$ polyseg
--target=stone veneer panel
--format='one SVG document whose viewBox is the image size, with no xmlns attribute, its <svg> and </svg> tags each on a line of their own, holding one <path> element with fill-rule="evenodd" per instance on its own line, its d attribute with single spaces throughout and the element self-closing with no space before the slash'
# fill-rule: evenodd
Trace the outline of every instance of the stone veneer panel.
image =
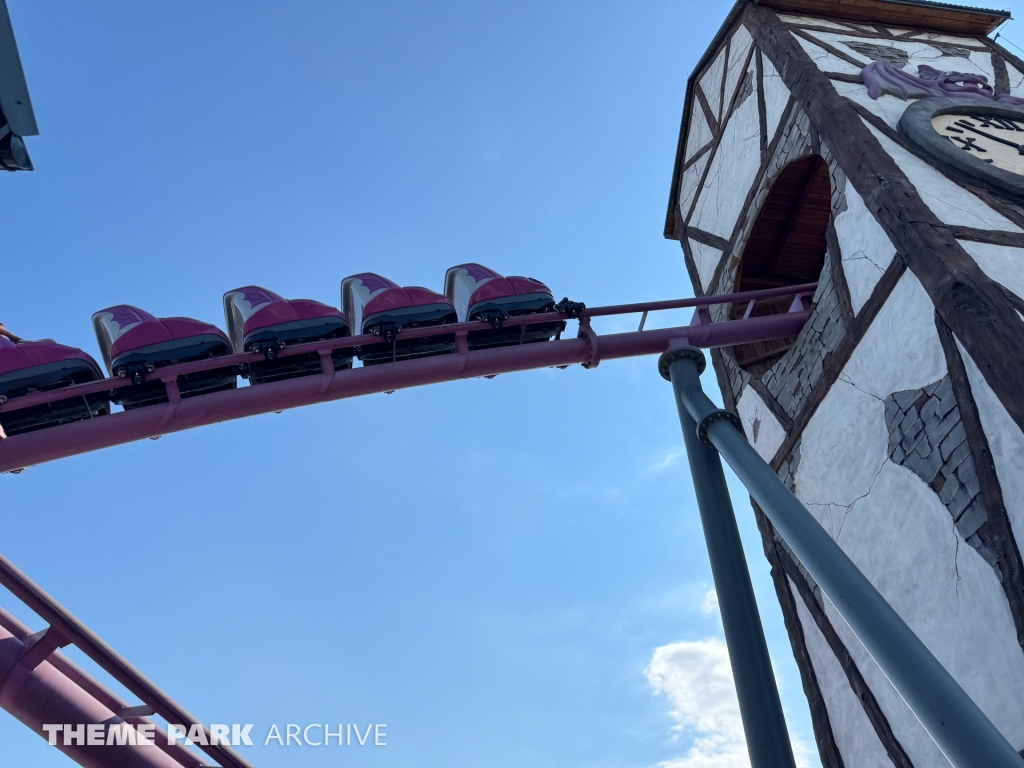
<svg viewBox="0 0 1024 768">
<path fill-rule="evenodd" d="M 993 566 L 997 561 L 995 554 L 983 544 L 977 532 L 987 519 L 976 471 L 949 377 L 947 376 L 922 389 L 897 392 L 885 398 L 885 417 L 889 435 L 888 449 L 891 460 L 913 471 L 938 494 L 964 538 Z"/>
</svg>

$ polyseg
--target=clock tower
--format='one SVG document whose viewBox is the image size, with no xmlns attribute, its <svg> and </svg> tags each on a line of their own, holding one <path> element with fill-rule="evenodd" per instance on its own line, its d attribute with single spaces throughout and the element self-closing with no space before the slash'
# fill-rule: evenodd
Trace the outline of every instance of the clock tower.
<svg viewBox="0 0 1024 768">
<path fill-rule="evenodd" d="M 1024 264 L 1024 62 L 988 37 L 1010 14 L 915 0 L 739 0 L 689 79 L 664 235 L 679 242 L 697 296 L 817 282 L 811 317 L 797 338 L 713 350 L 712 359 L 726 407 L 741 418 L 747 438 L 1017 750 L 1024 749 Z M 755 506 L 754 510 L 811 712 L 822 763 L 827 768 L 875 766 L 938 768 L 949 763 L 787 545 Z M 754 315 L 773 311 L 768 300 L 753 308 Z"/>
</svg>

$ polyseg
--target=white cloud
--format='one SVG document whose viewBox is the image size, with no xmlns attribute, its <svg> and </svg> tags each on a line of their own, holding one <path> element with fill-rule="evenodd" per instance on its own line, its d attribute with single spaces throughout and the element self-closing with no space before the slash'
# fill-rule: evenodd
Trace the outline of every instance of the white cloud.
<svg viewBox="0 0 1024 768">
<path fill-rule="evenodd" d="M 715 589 L 709 589 L 704 597 L 700 607 L 701 612 L 706 615 L 710 615 L 718 611 L 719 605 L 717 593 Z"/>
<path fill-rule="evenodd" d="M 659 764 L 663 768 L 738 768 L 749 764 L 727 650 L 724 642 L 715 637 L 703 640 L 678 642 L 657 648 L 645 672 L 647 679 L 656 693 L 667 697 L 671 704 L 671 715 L 678 722 L 673 730 L 693 732 L 694 740 L 687 754 L 680 758 Z"/>
<path fill-rule="evenodd" d="M 651 464 L 647 469 L 647 473 L 659 473 L 671 467 L 676 464 L 680 457 L 684 456 L 684 450 L 681 448 L 674 448 L 666 451 L 663 456 Z"/>
<path fill-rule="evenodd" d="M 655 693 L 666 696 L 671 704 L 671 716 L 678 722 L 672 730 L 693 736 L 692 743 L 684 756 L 659 763 L 657 768 L 746 768 L 750 765 L 726 646 L 723 640 L 713 637 L 702 640 L 678 642 L 656 648 L 645 674 Z M 803 743 L 794 740 L 793 746 L 798 767 L 803 768 L 811 764 L 811 752 Z M 705 597 L 704 604 L 717 607 L 717 597 L 712 589 Z"/>
</svg>

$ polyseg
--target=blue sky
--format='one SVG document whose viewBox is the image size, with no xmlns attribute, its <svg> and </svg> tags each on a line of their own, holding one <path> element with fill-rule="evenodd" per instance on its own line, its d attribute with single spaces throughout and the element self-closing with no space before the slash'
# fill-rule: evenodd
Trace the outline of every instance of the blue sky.
<svg viewBox="0 0 1024 768">
<path fill-rule="evenodd" d="M 731 767 L 737 743 L 707 559 L 670 391 L 651 357 L 559 371 L 539 371 L 339 402 L 172 435 L 0 476 L 2 552 L 162 688 L 205 722 L 252 723 L 259 745 L 272 723 L 388 723 L 386 748 L 249 747 L 242 752 L 255 766 L 572 766 L 606 768 L 695 765 L 703 750 Z M 439 290 L 446 267 L 469 260 L 544 280 L 556 294 L 596 305 L 691 296 L 679 246 L 661 237 L 686 78 L 729 9 L 726 3 L 266 3 L 9 2 L 41 133 L 27 142 L 37 171 L 2 177 L 5 251 L 0 320 L 27 338 L 51 337 L 97 354 L 90 313 L 115 303 L 133 303 L 158 315 L 188 315 L 223 325 L 222 292 L 249 283 L 337 305 L 340 279 L 366 269 Z M 813 742 L 807 710 L 747 499 L 734 482 L 734 498 L 792 734 L 807 750 Z M 8 765 L 63 766 L 71 763 L 6 714 L 0 713 L 0 748 Z M 0 604 L 28 618 L 9 594 Z"/>
</svg>

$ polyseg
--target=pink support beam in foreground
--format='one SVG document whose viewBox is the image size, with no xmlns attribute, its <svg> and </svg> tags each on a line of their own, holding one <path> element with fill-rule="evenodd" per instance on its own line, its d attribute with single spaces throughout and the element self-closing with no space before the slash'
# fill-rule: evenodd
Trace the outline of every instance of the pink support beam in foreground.
<svg viewBox="0 0 1024 768">
<path fill-rule="evenodd" d="M 121 657 L 7 560 L 0 555 L 0 583 L 49 624 L 46 629 L 33 634 L 5 611 L 0 610 L 0 706 L 45 738 L 42 726 L 46 724 L 111 724 L 125 722 L 133 726 L 151 723 L 146 714 L 159 714 L 169 722 L 189 728 L 198 721 Z M 62 737 L 57 737 L 57 747 L 80 765 L 98 768 L 196 768 L 205 765 L 181 745 L 169 745 L 166 733 L 157 728 L 153 745 L 64 745 Z M 63 656 L 57 649 L 72 644 L 144 702 L 144 707 L 131 707 Z M 200 748 L 225 768 L 249 768 L 249 764 L 227 746 L 211 744 Z M 210 743 L 210 732 L 203 726 Z"/>
</svg>

